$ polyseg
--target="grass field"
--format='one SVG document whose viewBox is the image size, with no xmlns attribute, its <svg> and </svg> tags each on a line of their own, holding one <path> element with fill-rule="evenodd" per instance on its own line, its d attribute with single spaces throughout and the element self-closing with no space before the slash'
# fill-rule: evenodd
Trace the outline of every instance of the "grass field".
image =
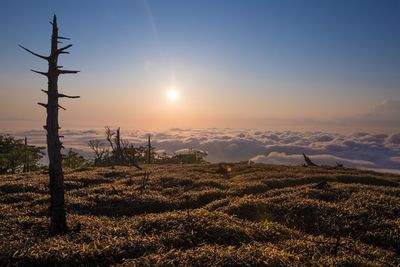
<svg viewBox="0 0 400 267">
<path fill-rule="evenodd" d="M 400 176 L 350 169 L 293 167 L 264 165 L 233 164 L 231 173 L 225 174 L 218 173 L 219 166 L 215 164 L 196 165 L 165 165 L 143 166 L 152 173 L 147 181 L 143 179 L 143 171 L 125 167 L 65 170 L 66 203 L 71 234 L 59 237 L 48 237 L 48 175 L 40 173 L 0 176 L 0 266 L 109 266 L 172 266 L 176 265 L 189 266 L 259 265 L 282 266 L 325 265 L 346 266 L 399 266 L 400 259 Z"/>
</svg>

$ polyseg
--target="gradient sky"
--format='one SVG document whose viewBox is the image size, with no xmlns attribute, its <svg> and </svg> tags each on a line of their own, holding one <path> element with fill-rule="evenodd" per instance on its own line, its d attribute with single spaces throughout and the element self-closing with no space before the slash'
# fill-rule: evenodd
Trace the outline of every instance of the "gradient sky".
<svg viewBox="0 0 400 267">
<path fill-rule="evenodd" d="M 80 1 L 17 1 L 3 0 L 0 9 L 0 128 L 39 128 L 45 119 L 45 111 L 35 102 L 44 102 L 45 96 L 40 90 L 48 85 L 42 76 L 30 72 L 29 68 L 46 70 L 45 63 L 18 48 L 18 43 L 42 54 L 48 54 L 51 29 L 49 22 L 54 12 L 58 16 L 61 35 L 72 38 L 71 54 L 63 56 L 60 60 L 64 68 L 82 70 L 78 75 L 63 76 L 60 80 L 60 91 L 70 94 L 79 94 L 83 98 L 76 100 L 62 100 L 67 111 L 62 111 L 61 125 L 67 127 L 101 127 L 107 125 L 146 129 L 174 127 L 224 127 L 266 129 L 290 129 L 332 131 L 399 131 L 400 125 L 400 1 L 392 0 L 285 1 L 192 0 Z M 172 86 L 179 91 L 179 99 L 173 103 L 167 99 L 166 92 Z"/>
</svg>

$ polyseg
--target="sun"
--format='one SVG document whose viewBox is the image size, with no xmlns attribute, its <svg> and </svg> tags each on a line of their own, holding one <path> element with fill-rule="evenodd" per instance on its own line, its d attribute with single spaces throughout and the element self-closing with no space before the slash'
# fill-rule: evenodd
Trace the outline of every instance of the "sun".
<svg viewBox="0 0 400 267">
<path fill-rule="evenodd" d="M 174 88 L 170 88 L 167 92 L 167 98 L 172 102 L 176 101 L 178 98 L 178 91 Z"/>
</svg>

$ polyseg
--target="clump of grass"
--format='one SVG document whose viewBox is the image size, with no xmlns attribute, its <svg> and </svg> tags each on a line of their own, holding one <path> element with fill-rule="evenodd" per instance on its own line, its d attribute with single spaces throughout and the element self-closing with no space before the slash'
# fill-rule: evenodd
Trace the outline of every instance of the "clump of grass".
<svg viewBox="0 0 400 267">
<path fill-rule="evenodd" d="M 141 190 L 142 171 L 127 167 L 99 168 L 68 170 L 65 179 L 68 220 L 72 230 L 70 234 L 58 237 L 48 237 L 48 177 L 39 172 L 22 175 L 5 175 L 0 177 L 0 266 L 133 266 L 173 266 L 177 265 L 204 266 L 263 266 L 300 266 L 309 265 L 372 266 L 399 265 L 400 237 L 399 223 L 400 207 L 399 176 L 349 169 L 292 167 L 257 164 L 233 164 L 227 180 L 216 172 L 218 164 L 180 165 L 146 165 L 151 174 L 146 181 L 145 190 Z"/>
<path fill-rule="evenodd" d="M 166 252 L 158 254 L 151 254 L 140 257 L 136 259 L 128 260 L 123 261 L 123 262 L 117 266 L 134 266 L 138 265 L 143 266 L 286 266 L 295 265 L 299 263 L 298 259 L 294 256 L 277 249 L 273 246 L 260 243 L 254 243 L 238 246 L 203 245 L 194 248 L 185 250 L 176 249 L 172 249 Z"/>
</svg>

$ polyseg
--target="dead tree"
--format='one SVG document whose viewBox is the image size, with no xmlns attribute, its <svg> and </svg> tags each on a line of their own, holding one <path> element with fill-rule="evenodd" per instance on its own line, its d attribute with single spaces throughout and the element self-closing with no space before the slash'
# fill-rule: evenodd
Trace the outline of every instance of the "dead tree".
<svg viewBox="0 0 400 267">
<path fill-rule="evenodd" d="M 107 149 L 103 147 L 103 143 L 99 140 L 95 139 L 97 140 L 89 140 L 88 144 L 91 149 L 94 153 L 95 155 L 94 164 L 95 166 L 99 166 L 103 160 L 104 156 L 104 155 L 108 154 L 108 150 Z"/>
<path fill-rule="evenodd" d="M 115 151 L 113 139 L 113 137 L 115 134 L 110 128 L 109 126 L 105 126 L 105 129 L 106 139 L 109 143 L 111 147 L 112 151 Z"/>
<path fill-rule="evenodd" d="M 106 126 L 105 129 L 106 139 L 110 145 L 112 154 L 111 163 L 118 165 L 124 165 L 128 166 L 131 165 L 141 170 L 142 169 L 138 164 L 136 160 L 135 154 L 135 150 L 132 144 L 130 144 L 128 140 L 122 140 L 119 127 L 115 132 L 111 130 L 109 126 Z"/>
<path fill-rule="evenodd" d="M 120 128 L 118 128 L 115 132 L 111 130 L 109 126 L 106 126 L 105 129 L 106 138 L 110 145 L 115 158 L 115 162 L 118 166 L 118 164 L 124 165 L 124 158 L 121 139 L 120 134 Z"/>
<path fill-rule="evenodd" d="M 151 144 L 151 136 L 149 133 L 148 137 L 148 141 L 147 152 L 147 163 L 150 164 L 151 164 L 151 153 L 152 149 Z"/>
<path fill-rule="evenodd" d="M 311 159 L 303 153 L 304 161 L 305 159 L 306 166 L 319 166 L 317 165 L 311 161 Z"/>
<path fill-rule="evenodd" d="M 59 103 L 59 98 L 79 98 L 79 96 L 69 96 L 58 92 L 58 78 L 60 74 L 75 74 L 80 71 L 68 70 L 64 70 L 58 64 L 58 57 L 62 54 L 70 54 L 66 50 L 72 46 L 72 43 L 61 48 L 58 48 L 58 44 L 63 40 L 70 40 L 69 38 L 63 37 L 58 35 L 57 19 L 55 14 L 51 23 L 52 27 L 51 46 L 51 52 L 49 56 L 42 56 L 20 45 L 21 48 L 34 55 L 44 60 L 48 61 L 48 72 L 30 70 L 36 73 L 46 76 L 48 80 L 48 90 L 41 90 L 47 94 L 48 99 L 47 103 L 37 103 L 47 109 L 47 115 L 46 124 L 44 128 L 47 132 L 47 146 L 49 161 L 49 175 L 50 181 L 49 185 L 50 193 L 50 235 L 59 235 L 66 234 L 68 230 L 66 219 L 64 192 L 64 178 L 62 168 L 62 157 L 61 153 L 62 145 L 59 134 L 58 111 L 60 108 L 66 110 Z"/>
<path fill-rule="evenodd" d="M 120 126 L 116 131 L 115 143 L 116 147 L 116 152 L 117 162 L 120 164 L 124 164 L 122 149 L 121 143 L 120 130 Z"/>
</svg>

